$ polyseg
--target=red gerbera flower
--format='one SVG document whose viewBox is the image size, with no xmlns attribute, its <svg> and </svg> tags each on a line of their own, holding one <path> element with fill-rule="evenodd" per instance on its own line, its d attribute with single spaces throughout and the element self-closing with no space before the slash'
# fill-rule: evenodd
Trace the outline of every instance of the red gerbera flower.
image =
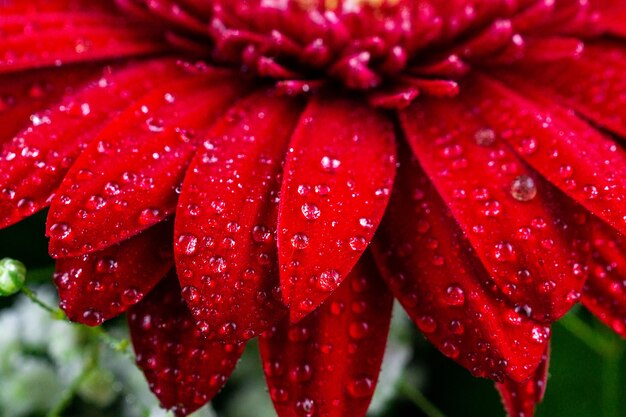
<svg viewBox="0 0 626 417">
<path fill-rule="evenodd" d="M 56 282 L 64 309 L 70 319 L 93 326 L 127 311 L 138 363 L 163 405 L 185 416 L 211 399 L 227 380 L 247 340 L 259 335 L 267 383 L 279 416 L 364 416 L 376 383 L 395 295 L 424 335 L 443 352 L 476 375 L 495 380 L 511 416 L 531 416 L 545 389 L 550 325 L 579 301 L 622 336 L 626 336 L 626 238 L 626 153 L 621 141 L 626 135 L 626 49 L 623 44 L 626 7 L 615 2 L 567 0 L 405 0 L 205 0 L 31 1 L 0 0 L 0 226 L 7 226 L 48 206 L 49 253 L 57 259 Z"/>
</svg>

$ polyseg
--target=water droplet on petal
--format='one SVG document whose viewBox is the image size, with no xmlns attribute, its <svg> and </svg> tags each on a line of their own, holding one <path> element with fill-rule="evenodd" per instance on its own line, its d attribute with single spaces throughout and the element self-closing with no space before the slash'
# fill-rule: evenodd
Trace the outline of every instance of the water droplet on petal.
<svg viewBox="0 0 626 417">
<path fill-rule="evenodd" d="M 496 134 L 492 129 L 488 128 L 482 128 L 475 133 L 474 138 L 476 142 L 479 146 L 484 146 L 486 147 L 491 145 L 495 142 L 496 138 Z"/>
<path fill-rule="evenodd" d="M 156 118 L 151 117 L 146 120 L 146 125 L 149 131 L 157 133 L 165 131 L 164 130 L 164 124 L 163 120 Z"/>
<path fill-rule="evenodd" d="M 360 251 L 364 250 L 367 246 L 367 239 L 362 236 L 354 236 L 349 239 L 349 244 L 350 248 L 354 251 Z"/>
<path fill-rule="evenodd" d="M 465 301 L 465 294 L 462 288 L 456 285 L 452 285 L 447 288 L 446 293 L 446 301 L 449 305 L 454 306 L 460 306 L 464 305 Z"/>
<path fill-rule="evenodd" d="M 306 203 L 301 206 L 301 211 L 304 217 L 308 220 L 315 220 L 319 218 L 321 213 L 320 209 L 314 204 L 310 203 Z"/>
<path fill-rule="evenodd" d="M 309 239 L 307 235 L 303 233 L 297 233 L 292 237 L 291 242 L 293 247 L 300 250 L 304 249 L 308 246 L 309 242 Z"/>
<path fill-rule="evenodd" d="M 347 389 L 348 393 L 352 396 L 358 398 L 367 397 L 371 395 L 374 389 L 374 384 L 371 378 L 364 377 L 351 380 L 348 384 Z"/>
<path fill-rule="evenodd" d="M 537 194 L 537 189 L 534 180 L 530 177 L 525 175 L 521 175 L 514 179 L 511 185 L 510 192 L 511 194 L 516 200 L 524 202 L 532 200 Z"/>
<path fill-rule="evenodd" d="M 54 223 L 50 228 L 50 233 L 52 237 L 59 239 L 65 239 L 70 235 L 71 231 L 71 227 L 66 223 Z"/>
<path fill-rule="evenodd" d="M 197 249 L 198 238 L 194 235 L 190 234 L 182 234 L 178 239 L 176 243 L 177 248 L 183 253 L 188 256 L 192 256 L 196 253 Z"/>
<path fill-rule="evenodd" d="M 338 285 L 341 277 L 338 271 L 334 270 L 328 270 L 321 273 L 318 279 L 317 283 L 319 288 L 324 291 L 331 291 L 335 289 Z"/>
<path fill-rule="evenodd" d="M 323 169 L 329 172 L 333 172 L 337 170 L 340 166 L 341 165 L 341 161 L 337 159 L 329 157 L 330 156 L 324 156 L 321 160 L 320 162 Z"/>
</svg>

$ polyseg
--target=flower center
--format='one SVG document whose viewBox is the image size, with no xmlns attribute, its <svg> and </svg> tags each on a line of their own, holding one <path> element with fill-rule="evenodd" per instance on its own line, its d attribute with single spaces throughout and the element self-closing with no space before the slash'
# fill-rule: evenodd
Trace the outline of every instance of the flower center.
<svg viewBox="0 0 626 417">
<path fill-rule="evenodd" d="M 347 9 L 355 10 L 362 6 L 379 7 L 385 5 L 397 5 L 401 0 L 343 0 L 345 1 L 337 0 L 323 0 L 323 6 L 325 10 L 337 10 L 342 6 Z M 313 9 L 319 6 L 319 1 L 313 0 L 295 0 L 303 9 Z"/>
<path fill-rule="evenodd" d="M 582 39 L 594 36 L 594 13 L 586 0 L 460 0 L 454 1 L 432 0 L 211 0 L 117 0 L 121 6 L 145 17 L 157 17 L 168 25 L 168 38 L 178 46 L 199 52 L 209 53 L 213 60 L 240 67 L 259 76 L 276 79 L 279 86 L 291 93 L 306 92 L 328 82 L 338 82 L 350 89 L 367 91 L 376 104 L 397 106 L 399 101 L 408 102 L 420 94 L 453 95 L 458 91 L 457 81 L 472 68 L 551 60 L 579 54 L 582 50 Z"/>
</svg>

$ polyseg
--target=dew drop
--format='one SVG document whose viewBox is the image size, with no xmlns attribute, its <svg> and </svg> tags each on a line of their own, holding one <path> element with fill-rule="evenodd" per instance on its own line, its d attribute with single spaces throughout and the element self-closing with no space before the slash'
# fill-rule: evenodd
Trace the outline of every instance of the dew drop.
<svg viewBox="0 0 626 417">
<path fill-rule="evenodd" d="M 232 334 L 236 331 L 237 327 L 236 323 L 230 322 L 223 324 L 220 328 L 218 332 L 221 336 L 224 336 Z"/>
<path fill-rule="evenodd" d="M 227 263 L 225 259 L 223 257 L 219 256 L 214 256 L 209 259 L 209 265 L 212 271 L 216 273 L 220 273 L 225 271 L 227 267 Z"/>
<path fill-rule="evenodd" d="M 253 227 L 252 234 L 253 240 L 258 243 L 267 243 L 271 241 L 271 232 L 269 228 L 263 225 L 257 225 Z"/>
<path fill-rule="evenodd" d="M 335 172 L 340 166 L 341 165 L 341 161 L 337 159 L 329 157 L 330 156 L 323 156 L 320 162 L 322 167 L 325 171 L 331 172 Z"/>
<path fill-rule="evenodd" d="M 305 184 L 300 184 L 297 188 L 297 193 L 301 196 L 303 196 L 307 195 L 310 191 L 310 186 Z"/>
<path fill-rule="evenodd" d="M 17 208 L 21 211 L 26 213 L 30 213 L 34 208 L 35 203 L 30 199 L 28 198 L 21 198 L 17 203 Z"/>
<path fill-rule="evenodd" d="M 362 236 L 354 236 L 349 239 L 349 244 L 350 248 L 354 251 L 360 251 L 364 250 L 367 246 L 367 240 Z"/>
<path fill-rule="evenodd" d="M 270 391 L 270 395 L 272 400 L 277 403 L 284 403 L 288 401 L 289 400 L 289 396 L 288 391 L 282 388 L 271 388 Z"/>
<path fill-rule="evenodd" d="M 496 138 L 496 134 L 492 129 L 488 128 L 483 128 L 476 131 L 474 136 L 475 142 L 480 146 L 486 147 L 491 145 L 495 142 Z"/>
<path fill-rule="evenodd" d="M 139 217 L 139 223 L 144 226 L 154 224 L 160 220 L 160 211 L 155 208 L 147 208 L 142 210 Z"/>
<path fill-rule="evenodd" d="M 370 229 L 374 227 L 374 224 L 371 219 L 365 218 L 360 218 L 359 221 L 360 226 L 367 229 Z"/>
<path fill-rule="evenodd" d="M 302 366 L 297 366 L 290 370 L 289 375 L 290 380 L 294 382 L 299 382 L 301 383 L 309 381 L 312 377 L 313 372 L 311 366 L 307 364 L 300 365 Z"/>
<path fill-rule="evenodd" d="M 493 254 L 494 260 L 501 262 L 514 262 L 517 258 L 517 254 L 512 244 L 505 241 L 497 243 L 494 247 Z"/>
<path fill-rule="evenodd" d="M 315 413 L 315 404 L 313 400 L 306 398 L 296 402 L 295 406 L 295 410 L 298 417 L 313 417 Z"/>
<path fill-rule="evenodd" d="M 586 185 L 583 187 L 583 191 L 586 195 L 586 198 L 590 200 L 596 199 L 597 198 L 599 193 L 597 187 L 593 185 Z"/>
<path fill-rule="evenodd" d="M 198 239 L 195 235 L 189 234 L 182 234 L 178 239 L 176 245 L 179 250 L 183 253 L 188 256 L 194 255 L 197 251 L 197 247 Z"/>
<path fill-rule="evenodd" d="M 537 140 L 533 138 L 527 138 L 521 141 L 521 152 L 527 155 L 530 155 L 536 152 L 537 148 Z"/>
<path fill-rule="evenodd" d="M 425 315 L 418 318 L 417 317 L 416 323 L 418 327 L 423 333 L 430 334 L 435 332 L 437 328 L 437 324 L 435 320 L 430 316 Z"/>
<path fill-rule="evenodd" d="M 446 298 L 445 300 L 448 305 L 455 306 L 461 306 L 465 304 L 465 294 L 462 288 L 457 285 L 452 285 L 447 288 L 446 293 Z"/>
<path fill-rule="evenodd" d="M 320 195 L 321 196 L 325 196 L 329 194 L 330 192 L 330 188 L 328 185 L 324 184 L 318 184 L 320 185 L 316 185 L 314 189 L 316 194 Z"/>
<path fill-rule="evenodd" d="M 550 335 L 550 329 L 547 327 L 537 325 L 532 327 L 531 333 L 531 337 L 534 342 L 542 344 L 545 343 L 548 339 Z"/>
<path fill-rule="evenodd" d="M 369 331 L 369 327 L 367 323 L 363 321 L 357 321 L 359 322 L 354 322 L 349 325 L 348 333 L 351 338 L 355 340 L 361 340 L 368 336 Z"/>
<path fill-rule="evenodd" d="M 318 279 L 317 283 L 319 288 L 324 291 L 331 291 L 335 289 L 339 283 L 341 277 L 338 271 L 331 269 L 332 270 L 327 270 L 321 273 Z"/>
<path fill-rule="evenodd" d="M 495 200 L 487 200 L 489 201 L 485 201 L 482 210 L 483 214 L 487 217 L 495 217 L 501 214 L 501 205 L 499 201 Z"/>
<path fill-rule="evenodd" d="M 292 237 L 291 242 L 292 245 L 295 249 L 302 250 L 309 246 L 309 239 L 307 235 L 303 233 L 297 233 Z"/>
<path fill-rule="evenodd" d="M 186 299 L 188 303 L 192 304 L 197 303 L 200 299 L 200 293 L 198 289 L 194 286 L 188 285 L 189 286 L 184 286 L 181 290 L 181 292 L 182 296 Z"/>
<path fill-rule="evenodd" d="M 149 131 L 157 133 L 165 131 L 164 130 L 164 124 L 163 120 L 156 118 L 150 117 L 145 122 L 147 127 Z"/>
<path fill-rule="evenodd" d="M 319 218 L 321 213 L 320 209 L 314 204 L 310 203 L 306 203 L 301 206 L 301 211 L 304 217 L 308 220 L 315 220 Z"/>
<path fill-rule="evenodd" d="M 217 214 L 221 214 L 225 209 L 226 205 L 224 201 L 217 199 L 219 200 L 215 200 L 211 201 L 210 206 L 213 211 Z"/>
<path fill-rule="evenodd" d="M 537 189 L 534 181 L 531 177 L 524 175 L 520 175 L 514 179 L 512 183 L 510 188 L 510 192 L 514 199 L 518 201 L 525 202 L 532 200 L 537 194 Z"/>
<path fill-rule="evenodd" d="M 101 258 L 96 264 L 96 272 L 104 274 L 110 274 L 116 272 L 117 268 L 118 268 L 118 264 L 116 260 L 111 258 Z"/>
<path fill-rule="evenodd" d="M 443 343 L 443 344 L 441 348 L 441 352 L 448 357 L 454 359 L 458 358 L 460 351 L 459 347 L 453 342 L 449 340 L 448 340 Z"/>
<path fill-rule="evenodd" d="M 122 293 L 121 299 L 123 304 L 128 306 L 133 305 L 140 301 L 143 296 L 143 295 L 138 289 L 134 288 L 131 287 L 124 290 Z"/>
<path fill-rule="evenodd" d="M 452 333 L 457 335 L 461 335 L 465 332 L 465 328 L 462 322 L 458 320 L 452 320 L 449 324 L 449 329 Z"/>
<path fill-rule="evenodd" d="M 50 232 L 51 236 L 57 239 L 65 239 L 70 235 L 71 231 L 71 227 L 66 223 L 54 223 L 50 228 Z"/>
<path fill-rule="evenodd" d="M 88 309 L 83 312 L 83 323 L 84 323 L 89 326 L 96 326 L 101 324 L 104 320 L 104 319 L 101 313 L 93 309 Z"/>
<path fill-rule="evenodd" d="M 347 386 L 347 390 L 350 395 L 357 398 L 369 397 L 372 393 L 374 388 L 374 384 L 371 378 L 364 377 L 362 378 L 357 378 L 350 381 Z"/>
</svg>

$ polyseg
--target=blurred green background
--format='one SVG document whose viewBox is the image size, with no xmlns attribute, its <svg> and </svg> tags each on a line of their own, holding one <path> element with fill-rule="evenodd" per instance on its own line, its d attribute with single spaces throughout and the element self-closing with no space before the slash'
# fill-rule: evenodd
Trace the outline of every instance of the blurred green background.
<svg viewBox="0 0 626 417">
<path fill-rule="evenodd" d="M 0 417 L 73 417 L 135 416 L 140 417 L 166 416 L 149 392 L 141 374 L 130 365 L 130 357 L 105 345 L 98 336 L 86 328 L 57 321 L 22 295 L 0 299 Z M 442 355 L 425 341 L 400 310 L 396 309 L 392 332 L 380 382 L 370 414 L 371 417 L 475 417 L 500 417 L 505 415 L 491 381 L 474 379 L 467 371 Z M 626 344 L 583 310 L 577 309 L 553 327 L 552 357 L 546 398 L 537 411 L 537 417 L 626 417 L 626 362 L 623 354 Z M 230 381 L 213 403 L 195 415 L 208 417 L 275 417 L 266 393 L 255 344 L 251 344 Z M 47 255 L 43 213 L 16 225 L 0 232 L 0 258 L 9 257 L 23 261 L 29 269 L 28 285 L 54 304 L 54 290 L 51 284 L 52 261 Z M 118 338 L 127 338 L 124 320 L 120 319 L 107 325 L 108 332 Z"/>
</svg>

